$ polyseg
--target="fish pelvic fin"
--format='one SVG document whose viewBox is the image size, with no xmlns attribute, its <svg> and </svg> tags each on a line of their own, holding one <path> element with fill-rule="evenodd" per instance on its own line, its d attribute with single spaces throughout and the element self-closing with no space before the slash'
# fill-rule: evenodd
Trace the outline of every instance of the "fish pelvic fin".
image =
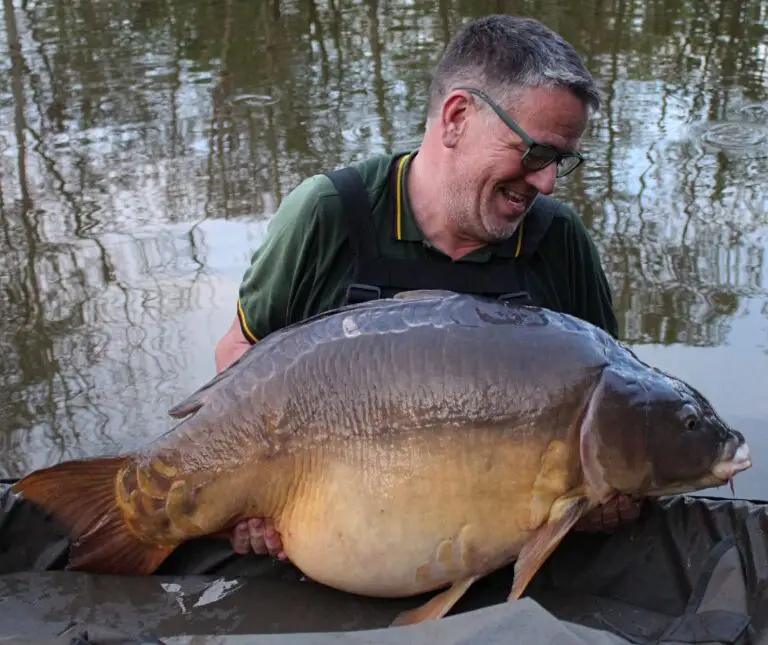
<svg viewBox="0 0 768 645">
<path fill-rule="evenodd" d="M 515 564 L 513 585 L 507 601 L 514 601 L 521 597 L 530 582 L 569 531 L 590 507 L 590 502 L 584 498 L 572 498 L 565 500 L 559 500 L 555 502 L 548 521 L 544 524 L 531 536 L 522 549 Z"/>
<path fill-rule="evenodd" d="M 54 517 L 66 527 L 70 534 L 71 544 L 68 570 L 107 574 L 152 574 L 173 551 L 176 545 L 155 545 L 141 540 L 127 522 L 116 495 L 116 481 L 128 464 L 128 457 L 106 457 L 69 461 L 35 471 L 23 478 L 13 487 L 13 491 Z"/>
<path fill-rule="evenodd" d="M 480 576 L 474 575 L 454 582 L 449 588 L 433 597 L 422 605 L 411 610 L 401 612 L 389 626 L 394 627 L 418 624 L 427 621 L 440 619 L 446 615 Z"/>
</svg>

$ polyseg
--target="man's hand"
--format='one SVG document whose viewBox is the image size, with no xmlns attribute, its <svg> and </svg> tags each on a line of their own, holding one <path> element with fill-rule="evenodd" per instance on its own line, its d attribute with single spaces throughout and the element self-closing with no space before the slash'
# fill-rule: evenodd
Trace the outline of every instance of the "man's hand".
<svg viewBox="0 0 768 645">
<path fill-rule="evenodd" d="M 254 518 L 236 524 L 230 539 L 234 551 L 239 554 L 245 555 L 251 550 L 257 554 L 268 554 L 273 557 L 284 561 L 288 558 L 283 551 L 282 543 L 279 535 L 271 522 Z"/>
<path fill-rule="evenodd" d="M 630 496 L 619 494 L 600 506 L 596 508 L 579 520 L 574 526 L 574 530 L 590 532 L 611 532 L 621 525 L 637 520 L 640 514 L 642 502 L 634 499 Z"/>
</svg>

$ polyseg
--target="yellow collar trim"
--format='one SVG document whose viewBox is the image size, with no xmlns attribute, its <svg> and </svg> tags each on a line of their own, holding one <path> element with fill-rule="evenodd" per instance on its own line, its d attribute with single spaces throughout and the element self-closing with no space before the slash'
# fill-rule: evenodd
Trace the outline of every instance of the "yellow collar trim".
<svg viewBox="0 0 768 645">
<path fill-rule="evenodd" d="M 402 157 L 398 165 L 396 181 L 396 236 L 398 240 L 402 240 L 402 175 L 405 164 L 410 157 L 412 153 L 409 153 Z"/>
</svg>

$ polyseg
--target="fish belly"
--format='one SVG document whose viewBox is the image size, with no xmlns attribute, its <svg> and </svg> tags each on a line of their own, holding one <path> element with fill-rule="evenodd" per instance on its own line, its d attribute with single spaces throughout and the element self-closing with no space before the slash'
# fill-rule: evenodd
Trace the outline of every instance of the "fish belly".
<svg viewBox="0 0 768 645">
<path fill-rule="evenodd" d="M 344 591 L 368 596 L 404 597 L 436 589 L 471 575 L 488 573 L 514 560 L 533 531 L 546 521 L 553 501 L 569 488 L 566 448 L 558 442 L 540 445 L 533 441 L 499 440 L 499 432 L 447 433 L 386 441 L 349 440 L 330 447 L 306 462 L 315 464 L 277 520 L 287 557 L 313 580 Z"/>
</svg>

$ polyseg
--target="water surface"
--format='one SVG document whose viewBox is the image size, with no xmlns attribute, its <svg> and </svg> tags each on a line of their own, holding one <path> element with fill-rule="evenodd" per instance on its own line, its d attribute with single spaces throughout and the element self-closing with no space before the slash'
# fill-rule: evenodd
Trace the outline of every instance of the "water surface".
<svg viewBox="0 0 768 645">
<path fill-rule="evenodd" d="M 764 260 L 768 227 L 768 0 L 558 0 L 474 2 L 185 0 L 119 2 L 115 0 L 3 0 L 0 75 L 0 306 L 0 475 L 12 476 L 61 459 L 133 447 L 171 427 L 164 411 L 214 374 L 213 346 L 232 320 L 238 283 L 278 203 L 303 178 L 377 152 L 405 148 L 420 140 L 428 71 L 459 23 L 485 13 L 510 11 L 539 18 L 573 42 L 601 83 L 607 104 L 589 128 L 584 146 L 590 162 L 559 185 L 557 194 L 579 210 L 600 248 L 615 296 L 622 337 L 647 359 L 686 378 L 708 395 L 729 421 L 744 429 L 755 450 L 755 469 L 737 483 L 738 495 L 768 497 L 768 284 Z"/>
</svg>

